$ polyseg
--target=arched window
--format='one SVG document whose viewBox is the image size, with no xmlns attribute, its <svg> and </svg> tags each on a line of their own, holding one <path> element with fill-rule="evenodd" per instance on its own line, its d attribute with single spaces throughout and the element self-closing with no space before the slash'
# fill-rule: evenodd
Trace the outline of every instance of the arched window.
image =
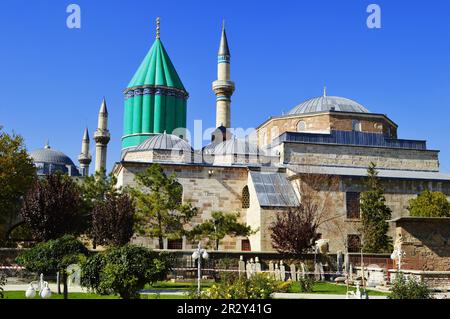
<svg viewBox="0 0 450 319">
<path fill-rule="evenodd" d="M 362 130 L 361 126 L 361 122 L 357 120 L 353 120 L 352 123 L 352 130 L 354 131 L 361 132 Z"/>
<path fill-rule="evenodd" d="M 242 208 L 249 208 L 250 206 L 250 197 L 248 187 L 249 186 L 245 186 L 242 191 Z"/>
<path fill-rule="evenodd" d="M 306 122 L 304 121 L 299 121 L 297 125 L 297 130 L 298 132 L 302 132 L 306 131 L 307 125 L 306 127 Z"/>
</svg>

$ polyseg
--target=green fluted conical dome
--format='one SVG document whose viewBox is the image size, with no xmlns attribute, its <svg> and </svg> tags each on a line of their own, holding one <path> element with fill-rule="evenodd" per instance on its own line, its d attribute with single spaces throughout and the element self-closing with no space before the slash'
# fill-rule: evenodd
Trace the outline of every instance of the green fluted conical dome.
<svg viewBox="0 0 450 319">
<path fill-rule="evenodd" d="M 132 88 L 142 86 L 162 86 L 173 87 L 184 91 L 185 89 L 169 57 L 160 39 L 156 39 L 150 50 L 141 64 L 139 68 L 130 82 L 127 88 Z"/>
<path fill-rule="evenodd" d="M 124 133 L 122 139 L 122 149 L 133 147 L 138 145 L 153 135 L 165 132 L 185 138 L 186 116 L 186 109 L 188 94 L 183 85 L 160 39 L 157 38 L 124 92 L 125 96 L 124 129 Z"/>
</svg>

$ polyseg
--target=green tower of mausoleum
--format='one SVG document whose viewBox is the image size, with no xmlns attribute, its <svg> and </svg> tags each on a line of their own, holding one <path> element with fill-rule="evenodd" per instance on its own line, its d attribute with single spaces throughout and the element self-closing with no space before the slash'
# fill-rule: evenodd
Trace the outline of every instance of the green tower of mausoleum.
<svg viewBox="0 0 450 319">
<path fill-rule="evenodd" d="M 160 39 L 159 26 L 159 17 L 157 20 L 157 32 L 156 39 L 151 48 L 124 92 L 125 97 L 124 116 L 124 127 L 122 139 L 122 149 L 133 147 L 138 145 L 151 136 L 161 133 L 175 134 L 183 138 L 185 137 L 187 100 L 189 95 L 185 89 Z"/>
</svg>

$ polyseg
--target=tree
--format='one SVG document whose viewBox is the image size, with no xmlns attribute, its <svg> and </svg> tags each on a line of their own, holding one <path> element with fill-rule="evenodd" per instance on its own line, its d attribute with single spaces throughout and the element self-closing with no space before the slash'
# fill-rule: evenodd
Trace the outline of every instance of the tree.
<svg viewBox="0 0 450 319">
<path fill-rule="evenodd" d="M 446 195 L 441 192 L 433 192 L 426 190 L 416 198 L 410 200 L 408 209 L 411 216 L 428 217 L 450 217 L 450 203 L 447 199 Z"/>
<path fill-rule="evenodd" d="M 6 222 L 13 214 L 17 213 L 20 207 L 21 198 L 24 196 L 36 177 L 36 170 L 33 161 L 26 151 L 22 136 L 14 134 L 10 135 L 2 131 L 2 127 L 0 125 L 0 213 L 0 225 Z"/>
<path fill-rule="evenodd" d="M 379 179 L 375 164 L 371 163 L 368 169 L 368 176 L 366 182 L 367 191 L 361 194 L 361 221 L 362 225 L 361 230 L 363 240 L 362 241 L 362 246 L 363 252 L 374 253 L 384 253 L 392 251 L 392 240 L 387 234 L 389 227 L 387 220 L 391 219 L 391 209 L 385 204 L 386 200 L 384 194 L 384 190 Z"/>
<path fill-rule="evenodd" d="M 62 275 L 62 278 L 64 290 L 64 299 L 68 299 L 67 280 L 68 275 L 67 268 L 69 265 L 78 263 L 82 261 L 84 256 L 88 255 L 88 251 L 84 245 L 74 237 L 69 235 L 67 235 L 58 239 L 46 241 L 38 244 L 32 248 L 22 253 L 17 257 L 16 262 L 24 267 L 28 270 L 34 272 L 48 274 L 54 274 L 58 272 Z"/>
<path fill-rule="evenodd" d="M 314 215 L 304 209 L 302 205 L 287 209 L 287 211 L 279 213 L 276 216 L 275 222 L 270 226 L 272 243 L 273 247 L 280 253 L 289 253 L 302 254 L 312 247 L 320 237 L 317 231 L 319 226 L 319 222 Z"/>
<path fill-rule="evenodd" d="M 188 233 L 188 238 L 200 240 L 207 237 L 210 242 L 214 242 L 215 249 L 218 250 L 220 242 L 226 235 L 234 237 L 239 236 L 248 236 L 255 233 L 250 227 L 238 222 L 239 214 L 227 213 L 216 211 L 211 214 L 212 218 L 207 220 L 202 223 L 197 225 Z"/>
<path fill-rule="evenodd" d="M 23 206 L 20 212 L 25 223 L 30 227 L 34 241 L 45 241 L 58 238 L 66 234 L 78 234 L 85 230 L 86 223 L 85 209 L 79 188 L 75 182 L 68 176 L 59 173 L 48 175 L 41 179 L 35 181 L 25 197 Z"/>
<path fill-rule="evenodd" d="M 120 193 L 120 188 L 116 188 L 117 181 L 116 177 L 111 174 L 107 176 L 104 168 L 100 171 L 96 171 L 94 175 L 85 177 L 80 185 L 82 195 L 87 207 L 87 210 L 91 213 L 96 203 L 105 200 L 107 195 L 111 195 L 115 196 Z"/>
<path fill-rule="evenodd" d="M 142 290 L 146 284 L 150 284 L 159 280 L 163 280 L 171 269 L 173 261 L 169 255 L 163 253 L 159 254 L 146 248 L 132 245 L 124 245 L 126 246 L 111 248 L 104 252 L 99 253 L 92 256 L 83 263 L 81 269 L 81 279 L 82 285 L 89 288 L 102 295 L 113 293 L 119 294 L 124 299 L 134 299 L 139 298 L 139 290 Z"/>
<path fill-rule="evenodd" d="M 417 281 L 414 278 L 408 279 L 401 273 L 397 273 L 397 276 L 391 289 L 390 288 L 391 294 L 387 297 L 390 299 L 433 299 L 430 291 L 425 283 Z"/>
<path fill-rule="evenodd" d="M 120 194 L 114 195 L 107 192 L 105 200 L 96 202 L 92 212 L 92 223 L 90 231 L 90 235 L 94 240 L 96 244 L 102 245 L 121 246 L 128 243 L 133 234 L 135 207 L 133 202 L 128 194 Z"/>
<path fill-rule="evenodd" d="M 128 237 L 130 230 L 130 224 L 133 228 L 133 216 L 129 217 L 131 206 L 131 202 L 128 197 L 124 197 L 121 193 L 121 189 L 116 187 L 117 181 L 116 177 L 111 174 L 107 175 L 105 169 L 101 169 L 100 171 L 96 171 L 94 175 L 85 177 L 80 185 L 81 190 L 87 213 L 89 217 L 87 228 L 89 229 L 88 234 L 92 240 L 94 250 L 98 244 L 105 244 L 118 245 L 120 243 L 124 244 L 131 238 L 132 234 Z M 118 212 L 122 218 L 113 218 Z M 114 211 L 108 212 L 109 208 Z M 128 240 L 124 241 L 127 236 Z M 122 210 L 119 213 L 118 209 Z M 113 230 L 118 232 L 112 232 Z"/>
<path fill-rule="evenodd" d="M 275 220 L 270 226 L 272 245 L 278 252 L 300 254 L 304 253 L 310 249 L 315 245 L 315 241 L 320 238 L 319 227 L 340 216 L 334 214 L 332 193 L 338 190 L 339 184 L 337 177 L 326 175 L 321 175 L 309 173 L 299 175 L 294 185 L 295 188 L 300 195 L 300 202 L 295 205 L 287 205 L 292 202 L 285 199 L 286 205 L 286 209 L 277 213 Z"/>
<path fill-rule="evenodd" d="M 129 189 L 130 194 L 136 199 L 137 207 L 137 228 L 140 233 L 159 239 L 159 248 L 163 250 L 163 238 L 178 239 L 186 233 L 184 227 L 197 213 L 197 209 L 188 204 L 182 204 L 182 186 L 178 183 L 174 174 L 167 176 L 160 164 L 153 164 L 143 172 L 136 175 L 135 179 L 138 184 L 138 188 Z"/>
</svg>

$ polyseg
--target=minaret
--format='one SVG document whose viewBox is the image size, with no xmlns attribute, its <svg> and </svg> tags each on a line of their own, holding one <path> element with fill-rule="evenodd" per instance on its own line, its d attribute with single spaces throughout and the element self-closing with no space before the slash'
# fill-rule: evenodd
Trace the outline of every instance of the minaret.
<svg viewBox="0 0 450 319">
<path fill-rule="evenodd" d="M 233 94 L 235 87 L 234 83 L 230 79 L 230 53 L 228 45 L 224 22 L 222 28 L 222 32 L 219 50 L 218 53 L 218 76 L 217 80 L 213 82 L 212 87 L 216 97 L 216 127 L 224 126 L 226 128 L 231 128 L 231 113 L 230 109 L 231 103 L 231 95 Z"/>
<path fill-rule="evenodd" d="M 110 134 L 107 128 L 108 113 L 105 98 L 103 98 L 98 117 L 98 127 L 94 135 L 94 139 L 96 143 L 96 150 L 95 171 L 99 173 L 102 169 L 106 169 L 107 145 L 110 139 Z"/>
<path fill-rule="evenodd" d="M 90 153 L 89 154 L 90 142 L 88 128 L 86 127 L 83 135 L 81 151 L 80 155 L 78 156 L 78 160 L 80 164 L 81 172 L 81 176 L 85 177 L 89 175 L 89 166 L 92 160 L 92 157 Z"/>
</svg>

